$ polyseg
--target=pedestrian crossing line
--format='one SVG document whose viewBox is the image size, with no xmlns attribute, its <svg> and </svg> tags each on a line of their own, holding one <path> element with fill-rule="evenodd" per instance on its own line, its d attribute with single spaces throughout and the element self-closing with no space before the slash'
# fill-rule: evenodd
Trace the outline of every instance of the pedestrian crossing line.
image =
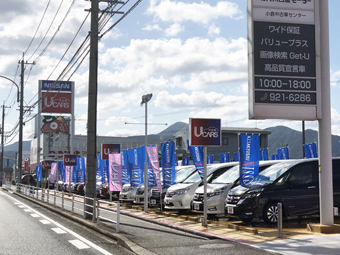
<svg viewBox="0 0 340 255">
<path fill-rule="evenodd" d="M 87 245 L 79 240 L 70 240 L 68 241 L 79 249 L 87 249 L 91 247 Z"/>
<path fill-rule="evenodd" d="M 25 212 L 33 212 L 29 209 L 24 209 Z"/>
<path fill-rule="evenodd" d="M 41 223 L 45 225 L 50 224 L 51 224 L 51 222 L 47 220 L 40 220 Z"/>
<path fill-rule="evenodd" d="M 51 228 L 52 230 L 58 234 L 63 234 L 67 233 L 67 232 L 60 228 Z"/>
<path fill-rule="evenodd" d="M 20 205 L 17 207 L 22 208 L 26 208 L 26 206 L 24 205 Z"/>
<path fill-rule="evenodd" d="M 34 218 L 37 218 L 41 216 L 37 214 L 32 214 L 30 215 Z"/>
</svg>

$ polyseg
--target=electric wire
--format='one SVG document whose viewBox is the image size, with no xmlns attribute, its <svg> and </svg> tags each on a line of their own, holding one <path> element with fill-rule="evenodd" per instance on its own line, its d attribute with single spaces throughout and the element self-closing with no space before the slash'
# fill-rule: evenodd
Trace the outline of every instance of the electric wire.
<svg viewBox="0 0 340 255">
<path fill-rule="evenodd" d="M 37 32 L 38 32 L 46 14 L 48 8 L 50 4 L 51 0 L 48 1 L 50 2 L 48 2 L 42 17 L 40 21 L 36 31 L 32 39 L 31 40 L 30 45 L 29 43 L 27 50 L 26 48 L 25 54 L 26 54 L 35 38 L 37 34 Z"/>
</svg>

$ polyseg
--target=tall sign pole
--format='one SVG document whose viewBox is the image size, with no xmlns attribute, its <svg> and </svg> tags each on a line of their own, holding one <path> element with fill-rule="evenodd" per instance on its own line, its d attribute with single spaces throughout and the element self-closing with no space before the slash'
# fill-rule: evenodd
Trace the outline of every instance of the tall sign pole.
<svg viewBox="0 0 340 255">
<path fill-rule="evenodd" d="M 222 133 L 221 124 L 221 120 L 219 119 L 190 118 L 189 123 L 189 131 L 190 135 L 189 136 L 190 140 L 189 142 L 190 146 L 204 146 L 204 158 L 203 162 L 204 166 L 204 173 L 203 177 L 204 187 L 204 192 L 203 211 L 204 213 L 202 222 L 202 226 L 207 227 L 207 146 L 221 146 Z"/>
<path fill-rule="evenodd" d="M 321 69 L 322 99 L 322 117 L 319 121 L 319 137 L 318 141 L 319 149 L 319 181 L 320 203 L 320 225 L 334 225 L 333 200 L 332 159 L 331 138 L 331 112 L 330 99 L 331 101 L 330 92 L 330 69 L 329 46 L 329 28 L 328 5 L 328 0 L 322 0 L 320 3 L 320 38 L 322 38 L 321 43 Z"/>
<path fill-rule="evenodd" d="M 334 225 L 332 173 L 331 128 L 330 93 L 329 31 L 328 10 L 328 0 L 290 1 L 276 1 L 248 0 L 248 24 L 249 78 L 249 117 L 255 119 L 276 119 L 307 120 L 318 120 L 319 128 L 319 181 L 320 203 L 320 224 L 325 225 Z"/>
</svg>

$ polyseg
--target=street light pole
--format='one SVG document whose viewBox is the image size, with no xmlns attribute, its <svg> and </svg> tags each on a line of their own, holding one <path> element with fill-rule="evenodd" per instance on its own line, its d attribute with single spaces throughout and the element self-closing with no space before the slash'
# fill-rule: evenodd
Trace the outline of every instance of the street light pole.
<svg viewBox="0 0 340 255">
<path fill-rule="evenodd" d="M 151 100 L 152 96 L 151 92 L 150 94 L 143 95 L 142 98 L 141 107 L 144 103 L 145 105 L 145 153 L 144 172 L 144 212 L 147 213 L 148 211 L 148 170 L 147 151 L 147 103 Z"/>
</svg>

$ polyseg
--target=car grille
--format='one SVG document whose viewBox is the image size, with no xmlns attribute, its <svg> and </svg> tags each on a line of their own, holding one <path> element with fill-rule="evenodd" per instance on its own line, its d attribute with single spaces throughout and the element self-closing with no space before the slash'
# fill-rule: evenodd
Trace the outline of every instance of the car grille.
<svg viewBox="0 0 340 255">
<path fill-rule="evenodd" d="M 144 194 L 144 190 L 137 189 L 139 190 L 136 191 L 136 195 L 143 195 Z"/>
<path fill-rule="evenodd" d="M 226 201 L 227 204 L 237 204 L 241 197 L 241 196 L 232 195 L 228 195 Z"/>
<path fill-rule="evenodd" d="M 159 193 L 158 189 L 152 189 L 151 191 L 151 195 L 155 197 L 159 197 L 160 195 L 160 191 Z"/>
<path fill-rule="evenodd" d="M 195 193 L 193 200 L 196 201 L 203 201 L 204 199 L 204 194 Z"/>
</svg>

